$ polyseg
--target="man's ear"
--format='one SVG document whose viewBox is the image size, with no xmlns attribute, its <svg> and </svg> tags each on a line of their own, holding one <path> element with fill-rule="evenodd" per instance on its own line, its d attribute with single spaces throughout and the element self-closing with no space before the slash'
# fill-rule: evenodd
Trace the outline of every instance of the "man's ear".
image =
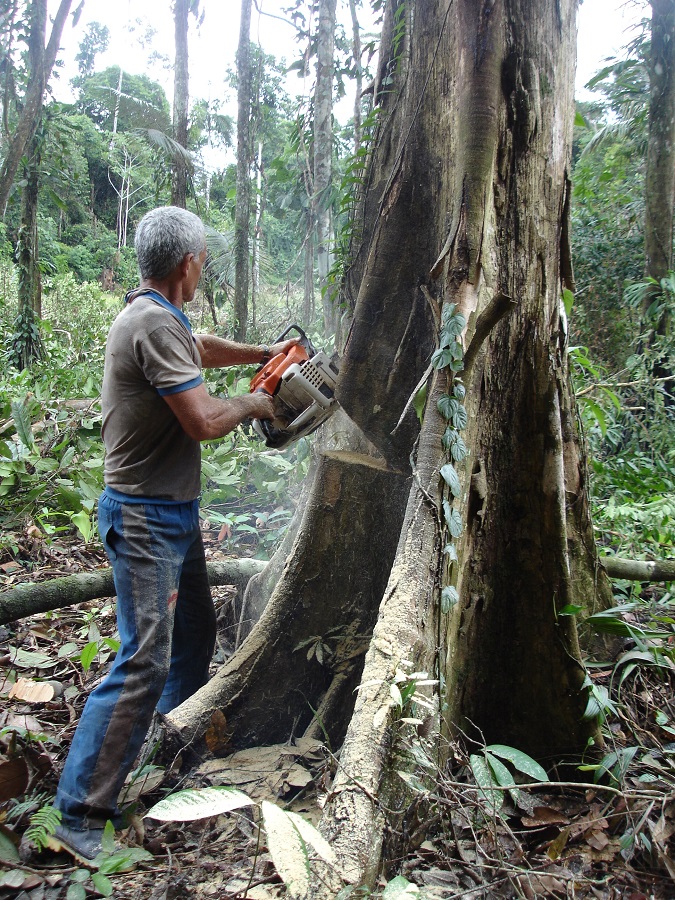
<svg viewBox="0 0 675 900">
<path fill-rule="evenodd" d="M 180 273 L 183 278 L 187 277 L 192 259 L 194 258 L 194 254 L 190 253 L 186 253 L 183 258 L 179 264 Z"/>
</svg>

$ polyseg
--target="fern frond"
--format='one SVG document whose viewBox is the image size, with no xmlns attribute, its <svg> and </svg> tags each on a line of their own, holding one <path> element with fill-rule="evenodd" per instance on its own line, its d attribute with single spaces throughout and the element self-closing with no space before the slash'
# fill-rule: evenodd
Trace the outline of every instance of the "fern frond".
<svg viewBox="0 0 675 900">
<path fill-rule="evenodd" d="M 41 850 L 47 846 L 48 838 L 55 833 L 57 827 L 61 821 L 61 812 L 50 805 L 45 805 L 38 810 L 31 816 L 29 826 L 25 833 L 25 838 L 35 845 Z"/>
</svg>

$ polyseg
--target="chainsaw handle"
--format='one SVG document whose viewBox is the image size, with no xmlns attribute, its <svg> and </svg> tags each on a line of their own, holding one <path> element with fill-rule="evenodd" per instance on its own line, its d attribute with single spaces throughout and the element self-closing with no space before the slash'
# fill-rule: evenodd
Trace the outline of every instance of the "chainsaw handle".
<svg viewBox="0 0 675 900">
<path fill-rule="evenodd" d="M 307 352 L 309 356 L 314 356 L 316 352 L 305 332 L 298 324 L 294 323 L 287 326 L 285 330 L 277 337 L 275 343 L 279 343 L 285 339 L 292 330 L 297 331 L 300 336 L 300 343 Z"/>
</svg>

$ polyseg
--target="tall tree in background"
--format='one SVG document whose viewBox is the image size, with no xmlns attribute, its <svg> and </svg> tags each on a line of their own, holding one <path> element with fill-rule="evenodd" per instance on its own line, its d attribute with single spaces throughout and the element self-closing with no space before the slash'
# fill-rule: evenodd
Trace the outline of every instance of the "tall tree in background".
<svg viewBox="0 0 675 900">
<path fill-rule="evenodd" d="M 649 64 L 650 91 L 648 125 L 647 163 L 645 186 L 645 275 L 659 283 L 673 267 L 673 219 L 675 203 L 675 0 L 651 0 L 652 13 Z M 656 335 L 665 336 L 669 331 L 672 313 L 665 302 L 651 326 Z M 654 362 L 654 376 L 668 379 L 672 372 L 662 359 Z M 658 291 L 656 284 L 653 292 L 647 292 L 644 305 L 646 313 Z M 675 397 L 665 381 L 667 395 L 675 404 Z"/>
<path fill-rule="evenodd" d="M 173 121 L 174 140 L 183 148 L 187 148 L 188 140 L 189 73 L 188 68 L 188 37 L 189 13 L 196 4 L 191 0 L 174 0 L 175 50 L 174 80 Z M 182 208 L 186 207 L 187 184 L 188 172 L 183 160 L 175 157 L 172 168 L 171 204 Z"/>
<path fill-rule="evenodd" d="M 235 220 L 235 280 L 233 333 L 235 340 L 245 341 L 248 320 L 249 236 L 251 205 L 251 193 L 250 172 L 252 157 L 250 126 L 252 82 L 250 36 L 252 0 L 242 0 L 239 38 L 237 54 L 237 95 L 238 107 L 237 130 L 237 164 Z"/>
<path fill-rule="evenodd" d="M 316 80 L 314 99 L 313 183 L 312 206 L 315 220 L 317 247 L 317 265 L 323 303 L 324 331 L 328 334 L 335 330 L 335 318 L 333 295 L 328 286 L 327 276 L 331 266 L 332 227 L 331 214 L 333 139 L 333 91 L 336 0 L 319 0 L 319 16 L 317 38 Z"/>
<path fill-rule="evenodd" d="M 45 46 L 47 14 L 47 0 L 33 0 L 25 6 L 27 20 L 44 22 L 43 39 L 36 58 L 32 61 L 25 92 L 17 112 L 17 119 L 7 143 L 0 171 L 0 212 L 2 216 L 23 155 L 39 124 L 46 88 L 58 53 L 61 36 L 73 0 L 61 0 L 53 19 L 49 40 Z"/>
</svg>

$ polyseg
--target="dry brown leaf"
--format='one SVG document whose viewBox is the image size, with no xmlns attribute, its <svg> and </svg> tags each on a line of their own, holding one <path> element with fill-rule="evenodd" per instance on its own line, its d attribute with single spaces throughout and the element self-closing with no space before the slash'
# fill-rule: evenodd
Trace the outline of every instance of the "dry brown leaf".
<svg viewBox="0 0 675 900">
<path fill-rule="evenodd" d="M 53 686 L 47 682 L 39 682 L 29 679 L 20 677 L 12 687 L 8 695 L 8 699 L 15 699 L 24 701 L 30 703 L 44 703 L 52 700 L 55 692 Z"/>
<path fill-rule="evenodd" d="M 217 710 L 212 714 L 210 724 L 205 733 L 205 741 L 210 752 L 216 755 L 225 751 L 230 741 L 230 736 L 227 730 L 227 721 L 225 716 L 221 710 Z"/>
<path fill-rule="evenodd" d="M 29 783 L 29 771 L 27 763 L 24 757 L 18 757 L 11 760 L 4 760 L 0 761 L 0 802 L 5 802 L 24 793 Z"/>
<path fill-rule="evenodd" d="M 600 851 L 604 850 L 610 842 L 606 834 L 602 831 L 593 830 L 585 835 L 588 845 L 594 849 Z"/>
<path fill-rule="evenodd" d="M 541 827 L 549 825 L 569 825 L 569 818 L 558 810 L 551 807 L 545 807 L 539 806 L 534 808 L 533 814 L 529 816 L 522 816 L 521 821 L 524 826 L 530 828 Z"/>
</svg>

